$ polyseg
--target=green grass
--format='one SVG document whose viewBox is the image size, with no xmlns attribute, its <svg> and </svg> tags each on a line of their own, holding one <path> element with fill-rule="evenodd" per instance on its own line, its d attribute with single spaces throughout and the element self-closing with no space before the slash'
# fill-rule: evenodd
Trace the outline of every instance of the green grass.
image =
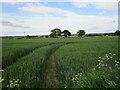
<svg viewBox="0 0 120 90">
<path fill-rule="evenodd" d="M 5 87 L 10 84 L 9 81 L 15 79 L 19 79 L 21 81 L 20 88 L 40 88 L 45 87 L 44 84 L 43 76 L 45 67 L 46 67 L 47 60 L 49 59 L 49 56 L 54 50 L 56 48 L 60 45 L 62 44 L 58 44 L 56 45 L 46 46 L 38 49 L 34 51 L 30 54 L 22 58 L 17 60 L 17 62 L 7 67 L 3 73 L 3 77 L 5 81 L 3 83 L 3 88 L 7 88 Z"/>
<path fill-rule="evenodd" d="M 117 37 L 115 41 L 115 38 L 98 38 L 95 40 L 91 41 L 84 41 L 78 44 L 74 44 L 62 46 L 61 49 L 60 47 L 56 54 L 56 58 L 58 67 L 58 72 L 59 80 L 61 81 L 61 85 L 64 87 L 73 88 L 107 88 L 118 87 L 119 83 L 118 84 L 116 78 L 118 71 L 117 73 L 117 68 L 113 67 L 116 65 L 111 65 L 112 69 L 113 70 L 108 70 L 108 68 L 104 68 L 99 70 L 94 70 L 98 62 L 99 57 L 103 56 L 108 53 L 113 53 L 117 54 L 118 52 L 118 46 Z M 82 77 L 79 77 L 79 75 L 77 77 L 78 80 L 72 80 L 72 78 L 77 74 L 83 74 L 82 75 Z M 112 64 L 114 62 L 117 57 L 116 55 L 115 59 L 112 60 Z M 112 81 L 112 85 L 111 83 Z M 114 84 L 115 82 L 115 86 Z M 115 74 L 112 74 L 113 73 Z"/>
<path fill-rule="evenodd" d="M 116 63 L 115 60 L 120 61 L 117 59 L 118 49 L 118 37 L 111 37 L 108 36 L 104 37 L 96 37 L 72 38 L 48 38 L 18 39 L 3 39 L 3 51 L 2 55 L 3 63 L 2 63 L 4 71 L 3 74 L 3 78 L 5 79 L 3 83 L 3 87 L 6 87 L 9 83 L 10 85 L 9 81 L 13 79 L 19 79 L 21 82 L 20 87 L 25 88 L 36 88 L 45 87 L 43 79 L 44 69 L 46 67 L 48 58 L 49 58 L 52 53 L 59 45 L 63 45 L 63 46 L 59 48 L 55 54 L 56 56 L 56 62 L 57 66 L 58 78 L 62 87 L 65 88 L 115 88 L 120 86 L 118 79 L 118 67 L 115 66 Z M 100 69 L 96 66 L 100 63 L 98 61 L 99 57 L 104 57 L 105 55 L 110 53 L 113 53 L 117 55 L 109 61 L 104 61 L 104 64 L 106 64 L 110 67 L 101 67 Z M 112 69 L 108 68 L 111 67 Z"/>
<path fill-rule="evenodd" d="M 19 39 L 13 38 L 15 39 L 3 39 L 2 42 L 2 67 L 4 68 L 13 63 L 19 58 L 24 56 L 30 53 L 34 50 L 40 47 L 51 44 L 62 42 L 69 42 L 73 41 L 73 42 L 77 40 L 78 39 L 73 40 L 75 39 L 71 40 L 67 38 L 68 39 L 60 38 L 44 38 L 28 39 Z"/>
<path fill-rule="evenodd" d="M 52 41 L 49 39 L 48 39 L 44 41 L 44 39 L 22 39 L 18 40 L 20 39 L 16 39 L 10 40 L 12 39 L 8 40 L 10 39 L 3 39 L 2 48 L 2 67 L 4 68 L 15 62 L 18 58 L 22 57 L 30 53 L 34 50 L 41 47 L 53 44 L 56 44 L 56 41 Z"/>
</svg>

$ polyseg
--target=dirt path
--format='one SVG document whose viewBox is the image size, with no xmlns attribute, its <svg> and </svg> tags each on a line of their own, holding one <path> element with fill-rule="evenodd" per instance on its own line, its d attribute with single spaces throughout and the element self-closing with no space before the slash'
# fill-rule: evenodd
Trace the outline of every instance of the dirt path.
<svg viewBox="0 0 120 90">
<path fill-rule="evenodd" d="M 46 67 L 44 79 L 45 83 L 48 88 L 60 88 L 58 79 L 57 78 L 56 66 L 55 55 L 55 51 L 50 57 L 48 62 L 48 66 Z"/>
</svg>

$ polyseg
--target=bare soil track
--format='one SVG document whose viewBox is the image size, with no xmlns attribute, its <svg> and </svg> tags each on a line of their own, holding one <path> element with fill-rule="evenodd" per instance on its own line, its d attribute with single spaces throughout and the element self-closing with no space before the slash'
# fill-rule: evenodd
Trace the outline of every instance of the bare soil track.
<svg viewBox="0 0 120 90">
<path fill-rule="evenodd" d="M 48 88 L 60 88 L 59 82 L 57 78 L 56 66 L 55 55 L 55 51 L 50 57 L 48 62 L 48 66 L 46 67 L 44 81 L 45 79 L 45 83 Z"/>
<path fill-rule="evenodd" d="M 47 65 L 44 71 L 45 71 L 43 76 L 44 78 L 43 77 L 44 83 L 46 88 L 60 88 L 61 87 L 58 79 L 57 71 L 57 67 L 56 63 L 55 54 L 56 52 L 59 48 L 60 47 L 67 44 L 71 44 L 72 43 L 72 44 L 77 42 L 69 42 L 70 43 L 66 43 L 59 45 L 56 49 L 55 47 L 53 52 L 51 52 L 51 54 L 48 59 L 48 61 L 46 65 Z"/>
</svg>

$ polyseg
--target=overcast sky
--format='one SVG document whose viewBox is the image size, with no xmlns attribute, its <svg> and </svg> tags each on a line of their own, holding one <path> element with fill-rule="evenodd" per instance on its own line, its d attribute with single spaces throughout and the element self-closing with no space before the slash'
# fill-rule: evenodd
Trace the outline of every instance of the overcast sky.
<svg viewBox="0 0 120 90">
<path fill-rule="evenodd" d="M 56 28 L 56 27 L 62 29 L 60 30 L 65 30 L 65 29 L 69 30 L 72 34 L 75 34 L 78 30 L 83 29 L 88 33 L 95 33 L 114 32 L 117 28 L 118 30 L 118 2 L 77 2 L 73 0 L 71 0 L 68 2 L 24 2 L 0 2 L 0 7 L 2 4 L 2 12 L 0 12 L 0 28 L 2 28 L 2 35 L 24 35 L 24 32 L 26 32 L 26 35 L 45 35 L 50 34 L 50 30 Z M 9 0 L 11 1 L 13 0 Z"/>
</svg>

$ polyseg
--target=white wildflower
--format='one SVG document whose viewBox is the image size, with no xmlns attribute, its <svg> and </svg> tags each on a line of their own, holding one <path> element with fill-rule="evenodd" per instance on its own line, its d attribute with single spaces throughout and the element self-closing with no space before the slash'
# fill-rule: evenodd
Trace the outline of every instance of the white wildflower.
<svg viewBox="0 0 120 90">
<path fill-rule="evenodd" d="M 109 57 L 112 58 L 114 57 Z"/>
<path fill-rule="evenodd" d="M 6 86 L 10 88 L 20 87 L 20 82 L 22 82 L 18 79 L 15 80 L 15 79 L 9 81 L 10 84 Z"/>
<path fill-rule="evenodd" d="M 117 60 L 114 61 L 117 62 Z"/>
<path fill-rule="evenodd" d="M 113 53 L 108 53 L 111 54 Z"/>
<path fill-rule="evenodd" d="M 13 83 L 12 81 L 11 85 L 15 84 Z"/>
<path fill-rule="evenodd" d="M 0 83 L 5 80 L 3 78 L 2 80 L 1 78 Z"/>
<path fill-rule="evenodd" d="M 97 67 L 100 69 L 102 67 Z"/>
<path fill-rule="evenodd" d="M 99 65 L 96 65 L 97 68 Z"/>
<path fill-rule="evenodd" d="M 15 81 L 15 83 L 18 83 L 18 81 Z"/>
<path fill-rule="evenodd" d="M 5 80 L 1 78 L 3 77 L 0 77 L 0 83 L 3 81 Z"/>
<path fill-rule="evenodd" d="M 1 69 L 0 72 L 5 71 Z"/>
<path fill-rule="evenodd" d="M 115 64 L 115 66 L 118 66 L 118 64 Z"/>
<path fill-rule="evenodd" d="M 82 76 L 81 73 L 80 76 Z"/>
<path fill-rule="evenodd" d="M 117 54 L 112 54 L 115 56 Z"/>
<path fill-rule="evenodd" d="M 117 63 L 119 63 L 118 61 Z"/>
<path fill-rule="evenodd" d="M 98 62 L 100 61 L 99 59 Z"/>
<path fill-rule="evenodd" d="M 72 79 L 73 80 L 75 80 L 74 76 Z"/>
<path fill-rule="evenodd" d="M 14 81 L 10 80 L 9 82 L 12 83 Z"/>
<path fill-rule="evenodd" d="M 100 56 L 99 58 L 101 58 Z"/>
<path fill-rule="evenodd" d="M 66 88 L 67 88 L 67 86 L 63 87 Z"/>
</svg>

